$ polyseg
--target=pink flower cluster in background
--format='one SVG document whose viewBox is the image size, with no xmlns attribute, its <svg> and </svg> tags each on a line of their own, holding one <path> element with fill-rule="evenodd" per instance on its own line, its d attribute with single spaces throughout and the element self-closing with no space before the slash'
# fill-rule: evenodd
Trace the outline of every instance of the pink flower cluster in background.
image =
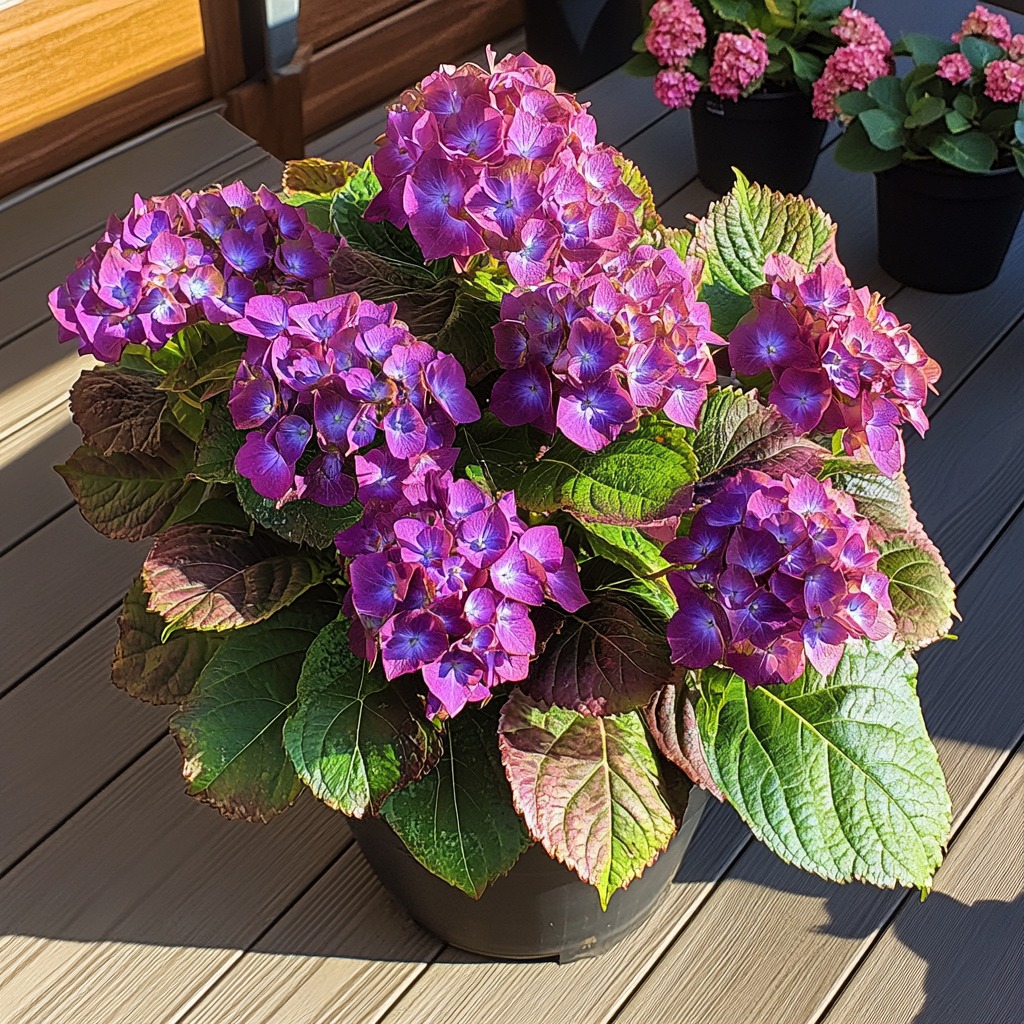
<svg viewBox="0 0 1024 1024">
<path fill-rule="evenodd" d="M 763 33 L 753 28 L 749 35 L 733 33 L 720 33 L 716 41 L 710 71 L 710 90 L 718 96 L 735 101 L 761 79 L 769 61 L 769 54 Z"/>
<path fill-rule="evenodd" d="M 406 478 L 416 478 L 442 461 L 454 465 L 455 424 L 476 420 L 481 413 L 468 389 L 463 368 L 455 358 L 415 339 L 402 322 L 395 320 L 395 304 L 379 305 L 349 293 L 312 302 L 297 294 L 251 297 L 232 329 L 250 338 L 228 402 L 235 427 L 248 432 L 234 465 L 260 495 L 282 503 L 302 497 L 327 506 L 344 506 L 358 493 L 361 501 L 396 499 Z M 354 458 L 354 471 L 348 457 L 376 443 L 382 433 L 384 444 Z"/>
<path fill-rule="evenodd" d="M 788 256 L 774 254 L 765 264 L 766 285 L 753 294 L 754 309 L 729 335 L 729 358 L 735 372 L 746 376 L 770 372 L 774 383 L 768 400 L 802 432 L 843 430 L 843 448 L 849 455 L 863 449 L 881 471 L 892 478 L 901 470 L 905 456 L 900 424 L 908 421 L 922 436 L 929 425 L 922 406 L 941 371 L 897 318 L 882 307 L 880 298 L 865 288 L 853 289 L 840 262 L 827 260 L 808 272 Z"/>
<path fill-rule="evenodd" d="M 957 43 L 966 38 L 977 37 L 1006 49 L 1006 59 L 991 60 L 983 69 L 985 95 L 993 101 L 1014 104 L 1024 101 L 1024 34 L 1013 35 L 1009 22 L 1003 15 L 994 13 L 978 4 L 964 21 L 960 29 L 951 36 L 951 41 Z M 967 84 L 974 75 L 974 70 L 967 58 L 961 52 L 943 56 L 938 63 L 937 75 L 953 84 Z"/>
<path fill-rule="evenodd" d="M 58 323 L 60 341 L 77 340 L 80 352 L 106 362 L 117 362 L 127 344 L 143 344 L 157 350 L 182 328 L 199 322 L 228 323 L 240 315 L 246 300 L 258 293 L 296 288 L 314 299 L 330 294 L 329 260 L 343 240 L 310 225 L 304 210 L 287 205 L 263 186 L 255 194 L 239 181 L 229 186 L 196 193 L 144 199 L 138 196 L 124 221 L 112 216 L 105 233 L 61 286 L 49 294 L 49 305 Z"/>
<path fill-rule="evenodd" d="M 965 37 L 980 37 L 1004 46 L 1011 42 L 1012 30 L 1008 21 L 1003 15 L 992 12 L 979 3 L 968 15 L 963 22 L 960 29 L 951 36 L 951 42 L 958 43 Z"/>
<path fill-rule="evenodd" d="M 700 80 L 686 68 L 691 57 L 705 46 L 707 39 L 706 27 L 699 11 L 690 0 L 657 0 L 649 12 L 651 24 L 645 37 L 645 46 L 662 68 L 654 78 L 654 92 L 659 101 L 666 106 L 674 109 L 690 107 L 700 87 Z"/>
<path fill-rule="evenodd" d="M 639 415 L 662 411 L 676 423 L 693 427 L 716 374 L 708 345 L 725 343 L 711 330 L 709 307 L 695 298 L 703 264 L 694 258 L 681 261 L 675 251 L 643 245 L 610 261 L 574 285 L 554 283 L 503 297 L 500 322 L 494 328 L 496 356 L 506 371 L 494 384 L 490 409 L 507 425 L 532 424 L 550 434 L 558 430 L 582 448 L 595 452 L 624 432 L 634 429 Z"/>
<path fill-rule="evenodd" d="M 879 554 L 868 546 L 868 522 L 857 514 L 851 497 L 808 475 L 776 480 L 761 472 L 745 470 L 723 483 L 695 514 L 687 536 L 672 541 L 663 549 L 664 558 L 684 567 L 668 575 L 680 609 L 669 621 L 667 633 L 673 662 L 695 670 L 721 661 L 753 686 L 792 682 L 805 670 L 805 657 L 822 675 L 833 673 L 849 638 L 883 639 L 895 633 L 886 575 L 876 570 Z"/>
<path fill-rule="evenodd" d="M 813 86 L 812 105 L 814 116 L 824 121 L 840 115 L 836 99 L 845 92 L 864 90 L 874 79 L 893 74 L 895 65 L 891 44 L 883 29 L 871 16 L 854 8 L 848 8 L 842 12 L 837 25 L 831 30 L 844 44 L 826 59 L 822 74 Z"/>
<path fill-rule="evenodd" d="M 573 554 L 564 547 L 556 527 L 548 525 L 527 528 L 517 513 L 514 492 L 507 492 L 496 500 L 478 484 L 443 471 L 429 472 L 422 487 L 406 485 L 393 500 L 368 502 L 361 523 L 337 536 L 338 551 L 350 558 L 351 590 L 346 598 L 347 612 L 355 614 L 351 636 L 355 653 L 373 662 L 379 654 L 388 679 L 420 670 L 429 692 L 426 713 L 456 715 L 467 703 L 487 700 L 494 685 L 525 679 L 538 641 L 529 610 L 551 599 L 571 613 L 586 604 Z"/>
<path fill-rule="evenodd" d="M 524 55 L 506 57 L 488 72 L 472 64 L 443 68 L 403 95 L 403 101 L 389 111 L 385 140 L 374 156 L 373 166 L 383 188 L 367 209 L 368 220 L 387 220 L 399 227 L 408 225 L 427 260 L 452 256 L 461 261 L 483 252 L 506 261 L 516 283 L 531 285 L 552 278 L 560 267 L 580 274 L 607 253 L 624 250 L 640 235 L 635 213 L 641 201 L 624 182 L 610 148 L 596 143 L 594 120 L 573 97 L 555 92 L 554 72 Z"/>
</svg>

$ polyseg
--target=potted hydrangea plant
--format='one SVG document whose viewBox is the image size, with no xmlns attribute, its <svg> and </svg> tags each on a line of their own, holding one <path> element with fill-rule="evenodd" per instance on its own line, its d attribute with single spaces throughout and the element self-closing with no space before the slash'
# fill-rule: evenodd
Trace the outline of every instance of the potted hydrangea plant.
<svg viewBox="0 0 1024 1024">
<path fill-rule="evenodd" d="M 646 28 L 633 47 L 639 52 L 625 67 L 634 74 L 653 75 L 655 95 L 669 108 L 690 108 L 699 179 L 711 190 L 722 194 L 732 186 L 734 166 L 754 180 L 786 192 L 800 192 L 811 178 L 826 125 L 836 115 L 835 98 L 840 92 L 864 88 L 872 79 L 892 72 L 891 44 L 875 20 L 841 0 L 660 0 L 647 6 Z"/>
<path fill-rule="evenodd" d="M 910 55 L 914 65 L 903 77 L 881 76 L 863 92 L 840 95 L 837 103 L 848 124 L 836 150 L 836 160 L 845 168 L 876 173 L 879 258 L 882 267 L 907 285 L 942 292 L 965 292 L 983 287 L 996 278 L 1024 208 L 1024 34 L 1013 35 L 1007 18 L 977 5 L 948 43 L 925 35 L 907 35 L 896 44 L 896 53 Z"/>
<path fill-rule="evenodd" d="M 524 55 L 432 73 L 390 110 L 383 143 L 366 167 L 307 160 L 288 166 L 281 195 L 237 185 L 135 202 L 49 298 L 62 336 L 106 365 L 84 372 L 70 399 L 84 444 L 59 468 L 88 522 L 109 537 L 153 542 L 121 613 L 112 678 L 135 697 L 171 705 L 188 791 L 232 817 L 263 821 L 285 810 L 304 788 L 350 818 L 362 850 L 416 918 L 452 943 L 490 955 L 571 957 L 597 951 L 642 921 L 674 874 L 706 795 L 728 802 L 777 854 L 829 879 L 928 887 L 950 827 L 949 795 L 917 701 L 915 650 L 947 634 L 954 609 L 951 578 L 913 512 L 903 472 L 902 423 L 926 430 L 923 403 L 940 370 L 875 294 L 851 284 L 834 253 L 834 225 L 819 208 L 739 179 L 691 233 L 663 225 L 641 172 L 613 148 L 596 143 L 594 118 L 571 96 L 555 92 L 553 72 Z"/>
</svg>

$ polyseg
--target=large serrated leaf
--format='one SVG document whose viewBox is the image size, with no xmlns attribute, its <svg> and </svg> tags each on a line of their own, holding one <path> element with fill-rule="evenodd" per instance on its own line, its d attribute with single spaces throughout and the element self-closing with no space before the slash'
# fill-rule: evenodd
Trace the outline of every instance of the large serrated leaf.
<svg viewBox="0 0 1024 1024">
<path fill-rule="evenodd" d="M 817 473 L 828 454 L 824 449 L 797 433 L 792 424 L 776 411 L 761 404 L 754 392 L 746 394 L 732 388 L 723 388 L 711 394 L 703 409 L 699 429 L 692 445 L 702 481 L 747 468 L 758 469 L 775 475 Z"/>
<path fill-rule="evenodd" d="M 480 897 L 490 882 L 509 871 L 531 840 L 514 807 L 497 746 L 498 708 L 493 700 L 489 705 L 467 709 L 450 721 L 446 733 L 444 754 L 428 775 L 393 794 L 383 805 L 382 815 L 422 866 L 475 899 Z"/>
<path fill-rule="evenodd" d="M 553 857 L 577 872 L 580 878 L 597 888 L 603 909 L 614 892 L 628 885 L 666 848 L 677 829 L 670 796 L 660 776 L 658 761 L 638 711 L 609 717 L 586 716 L 561 708 L 542 709 L 515 689 L 502 710 L 498 742 L 516 805 L 532 834 Z"/>
<path fill-rule="evenodd" d="M 70 489 L 84 518 L 95 529 L 109 538 L 133 541 L 151 536 L 164 527 L 180 503 L 198 501 L 205 486 L 187 478 L 195 462 L 195 444 L 176 428 L 164 426 L 159 445 L 152 453 L 119 451 L 104 455 L 85 445 L 78 447 L 65 464 L 55 467 Z"/>
<path fill-rule="evenodd" d="M 296 686 L 305 655 L 317 632 L 339 610 L 332 600 L 311 596 L 248 630 L 228 635 L 200 676 L 197 687 L 169 723 L 183 755 L 183 770 L 189 793 L 216 807 L 228 817 L 265 821 L 292 804 L 302 786 L 282 741 L 285 718 L 295 702 Z"/>
<path fill-rule="evenodd" d="M 643 428 L 634 433 L 620 437 L 596 453 L 586 452 L 561 435 L 539 461 L 529 464 L 515 484 L 517 499 L 521 507 L 546 514 L 562 508 L 581 519 L 620 525 L 641 525 L 654 523 L 682 513 L 689 505 L 692 485 L 697 477 L 697 463 L 688 440 L 693 432 L 670 426 Z"/>
<path fill-rule="evenodd" d="M 344 506 L 325 506 L 306 499 L 296 499 L 281 505 L 256 493 L 248 479 L 239 477 L 235 480 L 238 499 L 243 510 L 261 526 L 295 544 L 306 544 L 319 549 L 332 548 L 335 534 L 359 521 L 362 513 L 362 505 L 354 499 Z"/>
<path fill-rule="evenodd" d="M 868 519 L 885 536 L 898 536 L 907 533 L 917 521 L 912 509 L 909 487 L 902 471 L 890 479 L 872 464 L 862 460 L 839 456 L 826 460 L 819 475 L 852 497 L 859 514 Z"/>
<path fill-rule="evenodd" d="M 704 259 L 712 281 L 720 282 L 737 294 L 745 295 L 764 282 L 763 266 L 766 259 L 772 253 L 785 253 L 808 269 L 835 255 L 835 226 L 828 215 L 813 203 L 801 197 L 783 195 L 760 185 L 749 183 L 742 173 L 737 171 L 737 182 L 731 191 L 709 208 L 708 213 L 695 225 L 694 253 Z"/>
<path fill-rule="evenodd" d="M 162 617 L 147 610 L 147 596 L 142 580 L 138 578 L 134 581 L 125 598 L 118 622 L 119 633 L 112 664 L 112 682 L 132 696 L 154 704 L 177 704 L 191 693 L 200 674 L 222 642 L 221 634 L 181 630 L 172 635 L 165 643 L 160 640 L 166 624 Z"/>
<path fill-rule="evenodd" d="M 662 755 L 685 773 L 693 783 L 705 789 L 721 802 L 725 797 L 715 782 L 708 766 L 697 725 L 695 703 L 698 694 L 691 688 L 688 679 L 664 686 L 654 697 L 644 711 L 646 724 Z"/>
<path fill-rule="evenodd" d="M 580 610 L 566 617 L 558 633 L 549 640 L 543 653 L 532 665 L 528 677 L 519 685 L 522 692 L 539 706 L 565 708 L 587 715 L 617 715 L 646 705 L 658 689 L 674 674 L 664 633 L 655 631 L 627 606 L 611 598 L 597 598 Z"/>
<path fill-rule="evenodd" d="M 653 231 L 661 226 L 662 220 L 657 211 L 652 189 L 647 179 L 637 166 L 616 149 L 612 155 L 613 162 L 621 171 L 623 183 L 641 200 L 636 216 L 641 231 Z"/>
<path fill-rule="evenodd" d="M 919 649 L 947 635 L 952 625 L 955 608 L 955 587 L 948 570 L 936 552 L 919 547 L 908 540 L 901 539 L 883 543 L 877 569 L 889 577 L 889 594 L 899 634 L 913 650 Z"/>
<path fill-rule="evenodd" d="M 82 432 L 84 443 L 104 456 L 119 452 L 139 452 L 152 455 L 160 449 L 161 419 L 167 403 L 167 396 L 156 387 L 161 379 L 157 373 L 116 368 L 85 370 L 71 389 L 70 402 L 73 420 Z"/>
<path fill-rule="evenodd" d="M 895 644 L 850 641 L 834 675 L 824 678 L 811 667 L 791 684 L 750 689 L 741 677 L 721 669 L 705 670 L 697 711 L 698 725 L 712 776 L 754 833 L 783 859 L 833 881 L 863 880 L 880 886 L 909 885 L 927 887 L 941 859 L 950 824 L 950 803 L 937 755 L 926 731 L 915 689 L 917 668 L 909 654 Z"/>
<path fill-rule="evenodd" d="M 321 630 L 306 655 L 297 689 L 297 701 L 285 725 L 284 742 L 298 774 L 315 795 L 333 808 L 355 818 L 377 813 L 385 799 L 395 791 L 422 777 L 437 761 L 443 751 L 439 732 L 425 719 L 422 702 L 407 679 L 389 683 L 379 666 L 373 667 L 350 652 L 347 620 L 334 620 Z"/>
<path fill-rule="evenodd" d="M 142 577 L 150 596 L 148 609 L 161 615 L 171 628 L 222 630 L 248 626 L 272 616 L 322 579 L 322 567 L 310 557 L 283 551 L 270 537 L 227 526 L 183 524 L 173 527 L 156 540 L 142 567 Z"/>
<path fill-rule="evenodd" d="M 211 402 L 208 410 L 206 424 L 197 446 L 195 466 L 192 471 L 192 476 L 200 480 L 215 483 L 234 483 L 238 477 L 234 467 L 234 459 L 245 438 L 245 433 L 234 428 L 228 407 L 221 401 Z"/>
</svg>

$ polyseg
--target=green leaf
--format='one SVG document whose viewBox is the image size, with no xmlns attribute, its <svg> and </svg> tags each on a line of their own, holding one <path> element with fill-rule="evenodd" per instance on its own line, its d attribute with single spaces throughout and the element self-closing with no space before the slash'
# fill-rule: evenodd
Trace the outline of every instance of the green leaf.
<svg viewBox="0 0 1024 1024">
<path fill-rule="evenodd" d="M 947 129 L 953 134 L 958 134 L 962 132 L 967 131 L 971 128 L 971 121 L 962 115 L 959 111 L 954 109 L 945 112 L 944 118 Z"/>
<path fill-rule="evenodd" d="M 924 34 L 911 33 L 903 36 L 895 45 L 895 52 L 909 54 L 916 65 L 937 65 L 941 58 L 956 51 L 955 44 Z"/>
<path fill-rule="evenodd" d="M 419 339 L 433 345 L 438 350 L 455 356 L 466 370 L 469 383 L 478 382 L 498 366 L 494 352 L 493 326 L 500 319 L 500 304 L 491 300 L 479 298 L 460 286 L 454 293 L 452 304 L 444 321 L 436 332 L 423 331 L 417 335 Z"/>
<path fill-rule="evenodd" d="M 858 90 L 844 93 L 837 98 L 838 107 L 843 114 L 849 117 L 855 117 L 865 111 L 877 108 L 877 103 L 866 91 Z"/>
<path fill-rule="evenodd" d="M 1017 142 L 1024 146 L 1024 120 L 1018 118 L 1014 123 L 1014 131 Z"/>
<path fill-rule="evenodd" d="M 729 193 L 711 205 L 707 214 L 695 226 L 694 252 L 705 259 L 711 281 L 720 282 L 738 294 L 746 296 L 754 287 L 764 283 L 763 266 L 768 255 L 778 252 L 787 254 L 809 269 L 835 254 L 834 244 L 835 226 L 825 212 L 808 200 L 775 192 L 749 181 L 737 170 L 737 182 Z"/>
<path fill-rule="evenodd" d="M 325 804 L 354 818 L 377 813 L 387 796 L 423 776 L 437 761 L 443 750 L 439 732 L 424 718 L 422 702 L 406 679 L 391 684 L 380 669 L 355 656 L 349 647 L 349 621 L 341 619 L 326 624 L 309 648 L 298 683 L 297 700 L 284 727 L 284 741 L 298 775 Z"/>
<path fill-rule="evenodd" d="M 224 526 L 183 524 L 173 527 L 156 540 L 143 565 L 142 576 L 150 596 L 148 609 L 161 615 L 172 629 L 222 630 L 244 627 L 268 618 L 292 602 L 322 579 L 323 569 L 312 558 L 284 551 L 266 534 L 250 535 L 248 531 Z"/>
<path fill-rule="evenodd" d="M 492 880 L 509 871 L 530 843 L 529 836 L 512 803 L 510 788 L 503 770 L 496 737 L 499 707 L 494 700 L 485 706 L 468 708 L 449 722 L 446 732 L 445 751 L 437 764 L 426 776 L 393 794 L 382 806 L 382 815 L 422 866 L 473 898 L 479 898 Z"/>
<path fill-rule="evenodd" d="M 897 149 L 886 151 L 876 148 L 870 140 L 864 127 L 858 118 L 850 123 L 836 144 L 835 151 L 836 162 L 845 169 L 857 172 L 875 173 L 897 166 L 902 160 L 902 151 Z"/>
<path fill-rule="evenodd" d="M 532 836 L 541 842 L 550 856 L 576 871 L 582 880 L 596 887 L 604 909 L 613 893 L 640 875 L 667 846 L 677 829 L 669 795 L 660 775 L 658 761 L 638 711 L 607 717 L 586 716 L 559 707 L 544 711 L 517 688 L 503 706 L 498 741 L 516 806 L 522 815 Z"/>
<path fill-rule="evenodd" d="M 978 131 L 971 131 L 954 136 L 940 135 L 928 141 L 927 147 L 934 156 L 946 163 L 965 171 L 973 173 L 983 173 L 991 169 L 997 155 L 996 143 L 987 135 Z"/>
<path fill-rule="evenodd" d="M 242 633 L 229 634 L 201 674 L 195 690 L 171 720 L 171 730 L 182 751 L 189 793 L 215 806 L 228 817 L 265 821 L 292 804 L 302 786 L 283 744 L 282 732 L 287 714 L 295 702 L 296 685 L 307 649 L 324 623 L 337 613 L 337 604 L 312 596 Z"/>
<path fill-rule="evenodd" d="M 580 526 L 586 533 L 594 554 L 627 568 L 636 575 L 641 576 L 659 573 L 668 568 L 670 564 L 661 555 L 660 546 L 633 527 L 616 526 L 602 523 L 580 521 Z"/>
<path fill-rule="evenodd" d="M 906 117 L 903 123 L 906 128 L 913 128 L 928 125 L 940 119 L 946 114 L 947 108 L 944 100 L 940 97 L 928 95 L 923 97 L 912 105 L 910 114 Z"/>
<path fill-rule="evenodd" d="M 905 83 L 895 76 L 884 76 L 875 79 L 870 82 L 867 88 L 868 95 L 877 102 L 882 110 L 898 116 L 900 120 L 909 113 L 905 92 Z"/>
<path fill-rule="evenodd" d="M 347 161 L 330 161 L 317 157 L 306 157 L 301 159 L 287 161 L 282 172 L 282 190 L 286 201 L 297 195 L 331 196 L 361 170 L 360 165 Z"/>
<path fill-rule="evenodd" d="M 547 513 L 563 509 L 582 519 L 621 525 L 643 525 L 657 522 L 681 513 L 689 506 L 691 484 L 696 480 L 697 464 L 687 438 L 693 433 L 679 427 L 649 421 L 634 433 L 620 437 L 596 453 L 586 452 L 561 434 L 541 459 L 524 468 L 514 487 L 519 506 L 534 512 Z"/>
<path fill-rule="evenodd" d="M 190 500 L 191 491 L 202 493 L 205 485 L 187 479 L 195 458 L 195 444 L 175 428 L 165 426 L 161 431 L 159 447 L 150 453 L 117 451 L 105 456 L 85 445 L 78 447 L 65 464 L 54 467 L 67 484 L 84 518 L 97 531 L 110 538 L 133 541 L 151 536 L 163 528 L 179 504 Z"/>
<path fill-rule="evenodd" d="M 519 688 L 528 698 L 541 707 L 557 707 L 572 710 L 584 715 L 617 715 L 644 706 L 674 673 L 664 632 L 653 629 L 624 604 L 609 598 L 597 598 L 577 612 L 566 616 L 558 632 L 550 639 Z"/>
<path fill-rule="evenodd" d="M 635 164 L 618 151 L 612 151 L 612 158 L 615 165 L 620 169 L 623 183 L 642 201 L 636 213 L 637 222 L 642 231 L 653 231 L 661 225 L 661 218 L 657 211 L 652 189 L 647 179 Z"/>
<path fill-rule="evenodd" d="M 890 578 L 889 593 L 899 633 L 912 650 L 919 649 L 949 634 L 955 613 L 955 587 L 947 568 L 935 551 L 925 549 L 903 538 L 883 543 L 877 569 Z"/>
<path fill-rule="evenodd" d="M 234 483 L 238 478 L 234 468 L 234 459 L 245 438 L 245 432 L 237 430 L 233 425 L 230 413 L 225 403 L 219 400 L 210 403 L 206 425 L 197 445 L 196 463 L 191 475 L 197 479 L 213 483 Z"/>
<path fill-rule="evenodd" d="M 871 110 L 866 110 L 859 115 L 858 122 L 865 130 L 872 145 L 881 150 L 886 151 L 903 148 L 903 125 L 900 117 L 882 108 Z"/>
<path fill-rule="evenodd" d="M 881 532 L 883 538 L 906 535 L 918 523 L 911 506 L 909 487 L 903 472 L 891 479 L 869 462 L 844 456 L 827 460 L 820 473 L 821 479 L 828 479 L 837 487 L 852 497 L 858 513 L 872 522 Z"/>
<path fill-rule="evenodd" d="M 646 51 L 642 53 L 636 53 L 626 61 L 621 70 L 630 75 L 638 77 L 652 77 L 658 73 L 660 66 L 657 61 L 650 53 Z"/>
<path fill-rule="evenodd" d="M 953 98 L 953 108 L 967 119 L 972 119 L 978 115 L 978 104 L 976 99 L 966 92 L 960 92 Z"/>
<path fill-rule="evenodd" d="M 760 403 L 755 392 L 743 393 L 733 388 L 723 388 L 711 393 L 703 409 L 699 429 L 693 443 L 701 480 L 734 473 L 743 468 L 753 468 L 774 474 L 817 472 L 827 454 L 822 448 L 796 432 L 794 427 L 778 412 Z"/>
<path fill-rule="evenodd" d="M 719 16 L 727 20 L 738 21 L 747 24 L 753 20 L 755 13 L 754 4 L 749 0 L 710 0 L 710 6 Z"/>
<path fill-rule="evenodd" d="M 192 690 L 201 672 L 222 643 L 222 635 L 184 630 L 177 632 L 164 643 L 160 642 L 165 625 L 162 617 L 147 610 L 147 595 L 141 578 L 136 578 L 126 596 L 118 622 L 119 635 L 115 648 L 112 666 L 112 682 L 132 696 L 154 704 L 179 704 Z"/>
<path fill-rule="evenodd" d="M 715 782 L 708 767 L 696 719 L 697 690 L 691 688 L 692 674 L 688 672 L 686 679 L 663 687 L 643 712 L 647 727 L 659 750 L 664 757 L 684 772 L 693 783 L 705 789 L 719 801 L 724 801 L 724 795 Z"/>
<path fill-rule="evenodd" d="M 153 455 L 160 447 L 161 421 L 167 402 L 167 396 L 156 388 L 162 377 L 151 371 L 141 371 L 116 368 L 85 370 L 71 389 L 70 400 L 73 421 L 80 429 L 85 443 L 103 456 L 117 452 L 139 452 Z"/>
<path fill-rule="evenodd" d="M 974 70 L 981 71 L 990 63 L 995 60 L 1004 59 L 1006 55 L 1002 47 L 978 36 L 965 36 L 959 42 L 960 51 L 967 59 Z"/>
<path fill-rule="evenodd" d="M 239 503 L 245 512 L 260 525 L 292 543 L 309 545 L 319 549 L 332 548 L 335 534 L 359 521 L 363 507 L 355 499 L 344 506 L 324 506 L 307 499 L 292 500 L 279 507 L 274 501 L 258 494 L 247 479 L 237 476 L 236 484 Z"/>
<path fill-rule="evenodd" d="M 752 303 L 748 294 L 738 294 L 722 281 L 712 281 L 702 285 L 699 294 L 700 300 L 708 304 L 712 318 L 712 329 L 722 337 L 726 338 L 742 317 L 751 311 Z"/>
<path fill-rule="evenodd" d="M 916 667 L 910 655 L 893 644 L 850 641 L 834 675 L 825 679 L 811 667 L 795 681 L 783 686 L 749 688 L 741 677 L 721 669 L 706 669 L 696 717 L 712 776 L 757 837 L 786 861 L 834 881 L 863 880 L 880 886 L 911 885 L 927 888 L 940 861 L 950 826 L 950 803 L 935 750 L 928 737 L 915 691 Z"/>
<path fill-rule="evenodd" d="M 787 44 L 786 49 L 790 56 L 795 77 L 806 82 L 814 82 L 820 77 L 824 66 L 824 59 L 811 52 L 797 49 Z"/>
</svg>

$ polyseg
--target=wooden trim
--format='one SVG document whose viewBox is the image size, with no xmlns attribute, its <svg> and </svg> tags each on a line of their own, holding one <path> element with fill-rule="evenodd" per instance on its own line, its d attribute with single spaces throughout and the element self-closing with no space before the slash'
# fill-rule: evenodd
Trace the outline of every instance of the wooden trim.
<svg viewBox="0 0 1024 1024">
<path fill-rule="evenodd" d="M 523 23 L 523 0 L 419 0 L 421 1 L 313 55 L 303 105 L 306 137 L 319 134 L 348 117 L 394 95 L 446 61 L 510 31 Z"/>
<path fill-rule="evenodd" d="M 246 75 L 242 44 L 240 16 L 236 0 L 199 0 L 203 27 L 205 50 L 213 96 L 223 96 L 231 89 L 245 81 Z"/>
<path fill-rule="evenodd" d="M 226 117 L 234 125 L 280 160 L 299 159 L 304 155 L 304 138 L 303 95 L 307 87 L 308 52 L 301 48 L 294 62 L 264 80 L 249 81 L 229 92 L 226 97 L 227 105 Z"/>
<path fill-rule="evenodd" d="M 71 114 L 0 143 L 0 197 L 42 178 L 48 176 L 107 147 L 203 102 L 210 96 L 206 59 L 199 57 Z"/>
<path fill-rule="evenodd" d="M 362 0 L 358 3 L 351 0 L 302 0 L 299 19 L 299 42 L 317 51 L 409 6 L 417 0 Z"/>
</svg>

